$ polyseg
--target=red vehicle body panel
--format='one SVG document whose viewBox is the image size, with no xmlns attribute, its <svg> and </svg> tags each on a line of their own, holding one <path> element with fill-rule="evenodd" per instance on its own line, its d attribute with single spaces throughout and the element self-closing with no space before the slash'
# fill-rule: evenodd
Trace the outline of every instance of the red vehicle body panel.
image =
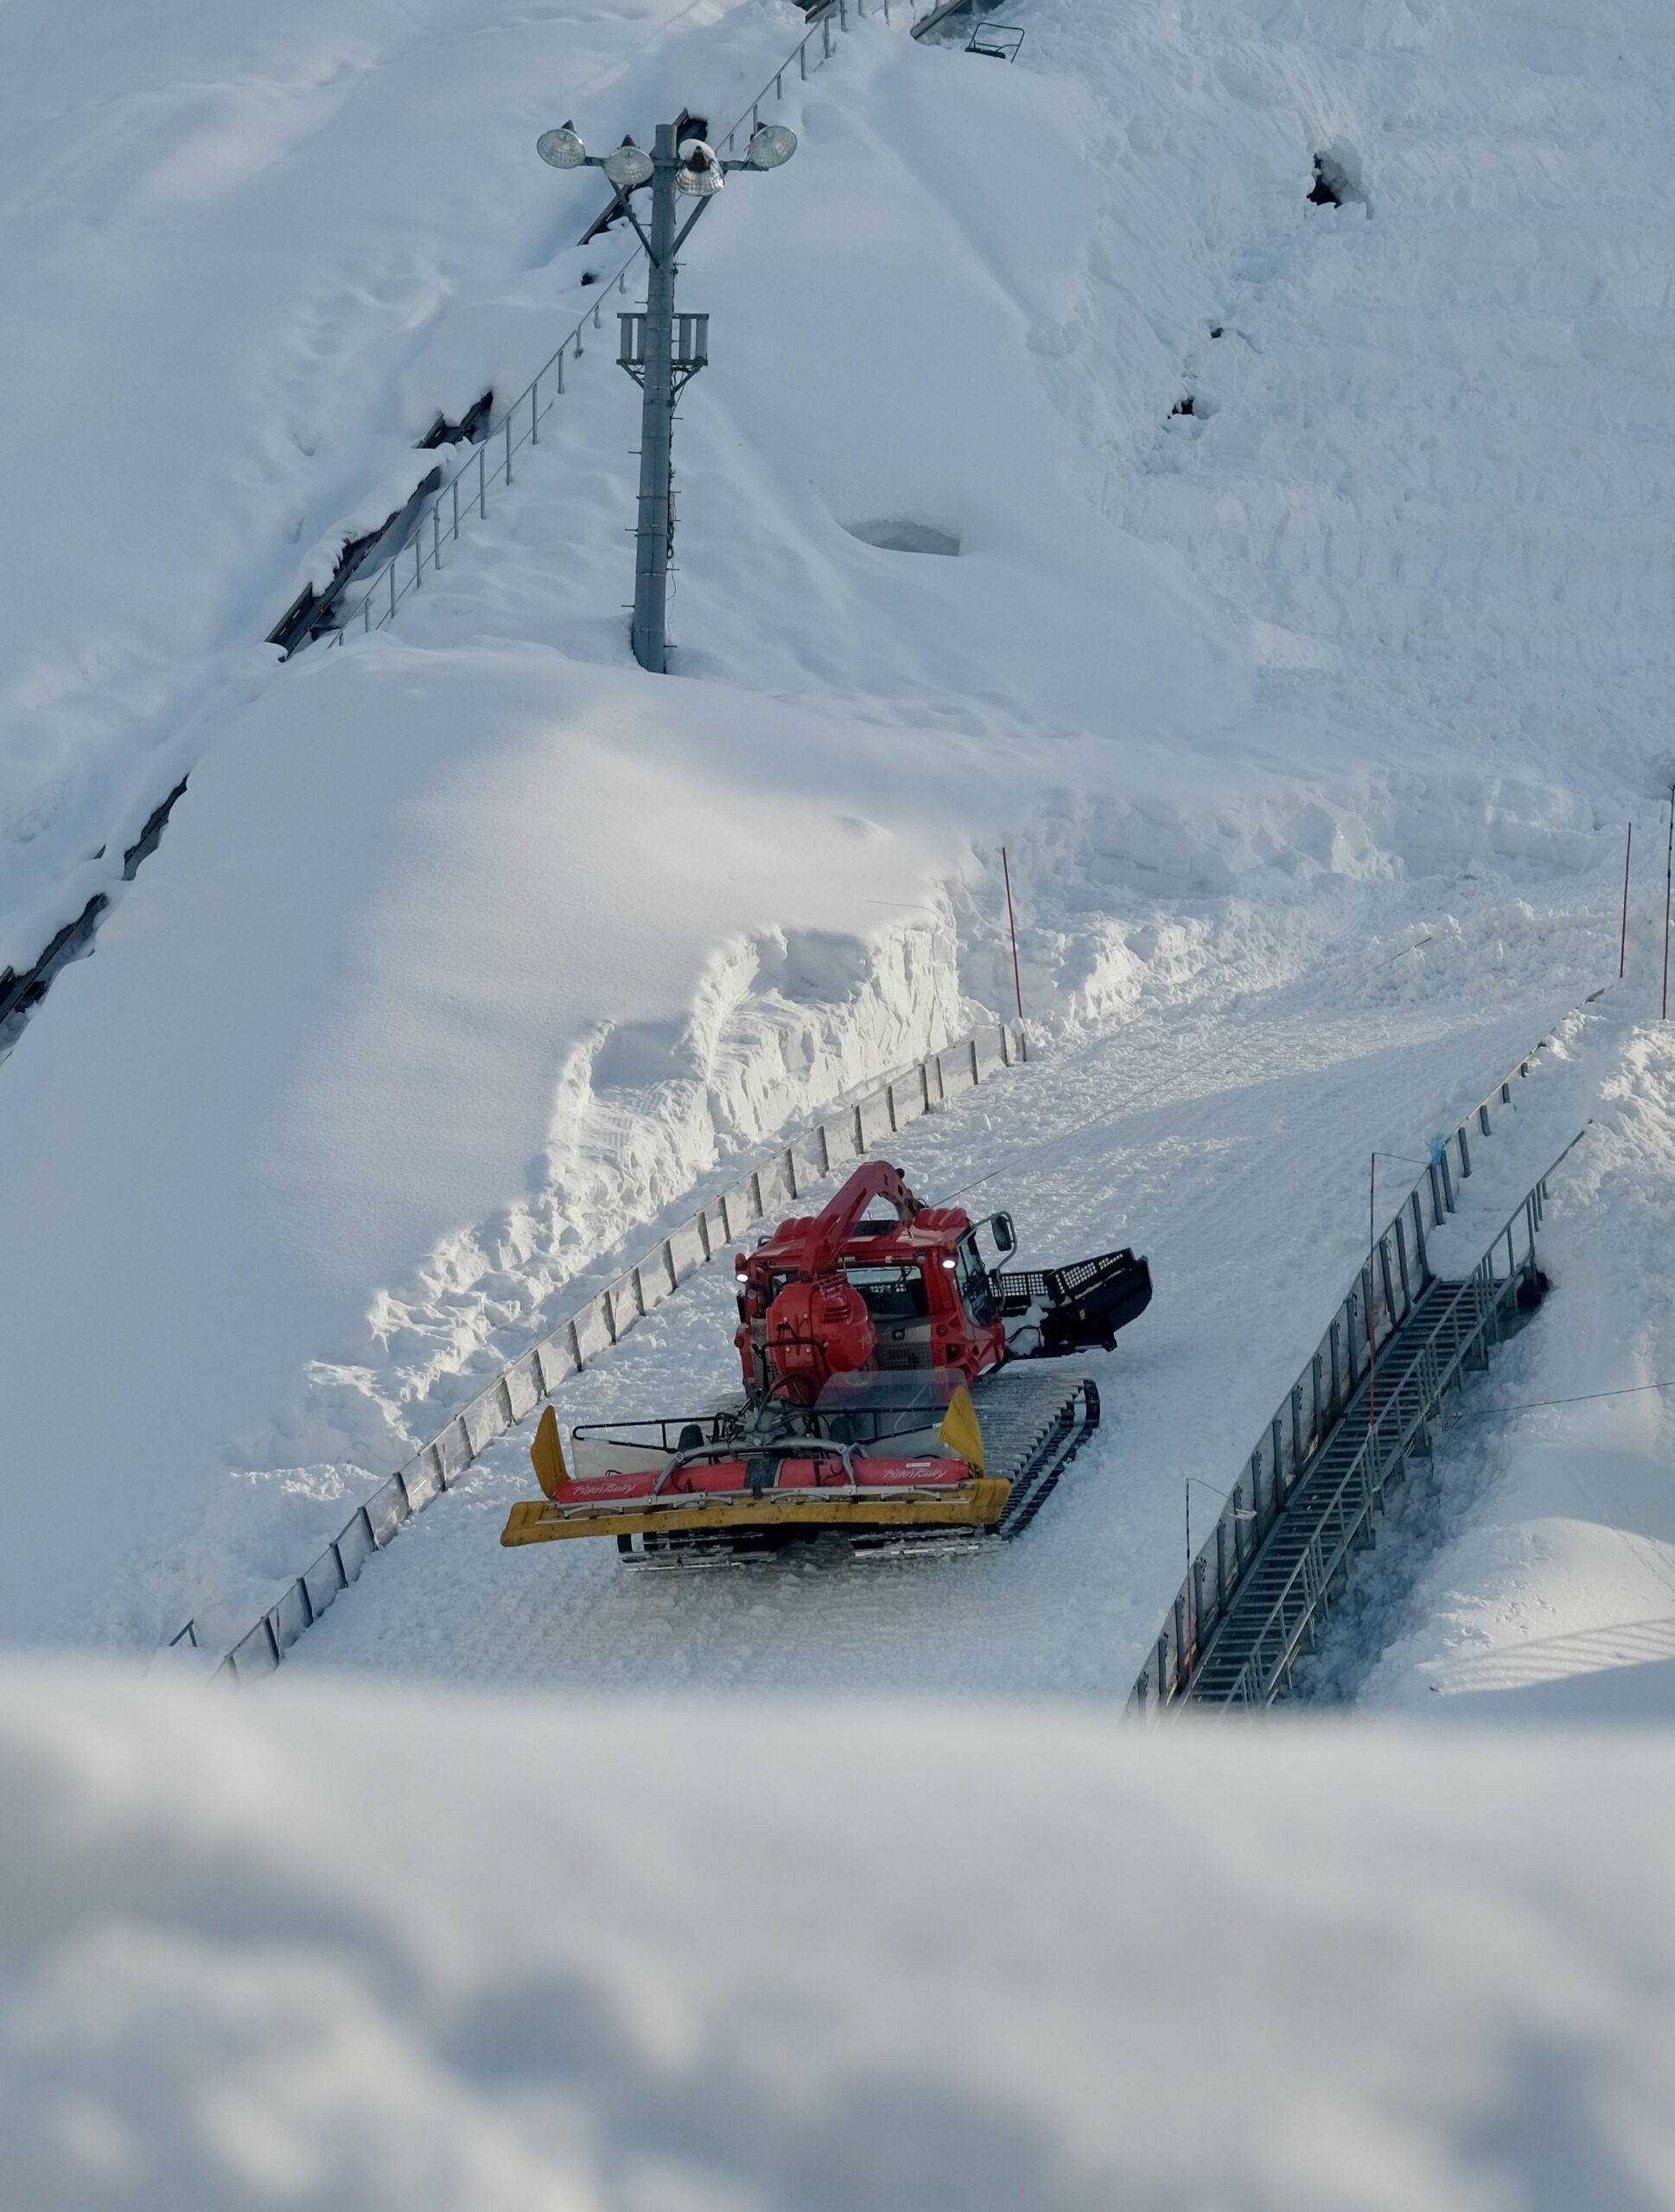
<svg viewBox="0 0 1675 2212">
<path fill-rule="evenodd" d="M 748 1491 L 748 1463 L 742 1459 L 697 1464 L 678 1469 L 663 1480 L 653 1471 L 614 1473 L 571 1480 L 561 1494 L 564 1508 L 642 1497 L 740 1493 Z M 902 1459 L 862 1458 L 854 1462 L 853 1483 L 861 1489 L 957 1487 L 971 1480 L 972 1467 L 958 1459 L 923 1457 Z M 822 1455 L 817 1459 L 779 1459 L 774 1495 L 800 1490 L 851 1487 L 851 1476 L 838 1456 Z"/>
<path fill-rule="evenodd" d="M 755 1398 L 775 1395 L 794 1402 L 812 1403 L 832 1374 L 872 1370 L 892 1363 L 877 1321 L 845 1273 L 848 1267 L 909 1269 L 922 1285 L 924 1311 L 914 1317 L 914 1357 L 969 1383 L 1004 1361 L 1006 1330 L 998 1314 L 985 1323 L 971 1313 L 958 1279 L 957 1249 L 973 1224 L 964 1209 L 921 1207 L 898 1168 L 885 1161 L 863 1163 L 818 1217 L 789 1217 L 756 1251 L 736 1258 L 741 1319 L 736 1338 L 747 1391 Z M 896 1211 L 896 1225 L 875 1234 L 857 1234 L 873 1198 L 885 1199 Z"/>
</svg>

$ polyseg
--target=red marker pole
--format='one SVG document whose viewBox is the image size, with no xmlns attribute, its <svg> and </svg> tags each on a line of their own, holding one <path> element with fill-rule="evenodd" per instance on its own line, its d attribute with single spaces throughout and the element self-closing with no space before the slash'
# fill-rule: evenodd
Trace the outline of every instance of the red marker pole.
<svg viewBox="0 0 1675 2212">
<path fill-rule="evenodd" d="M 1021 1040 L 1023 1033 L 1023 1013 L 1022 1004 L 1020 965 L 1007 850 L 1003 845 L 1002 854 L 1015 980 L 1015 995 Z M 1027 1059 L 1027 1044 L 1024 1044 L 1024 1056 Z"/>
<path fill-rule="evenodd" d="M 1620 957 L 1620 981 L 1626 976 L 1626 948 L 1628 908 L 1630 860 L 1632 856 L 1633 821 L 1628 826 L 1625 864 L 1621 944 Z"/>
</svg>

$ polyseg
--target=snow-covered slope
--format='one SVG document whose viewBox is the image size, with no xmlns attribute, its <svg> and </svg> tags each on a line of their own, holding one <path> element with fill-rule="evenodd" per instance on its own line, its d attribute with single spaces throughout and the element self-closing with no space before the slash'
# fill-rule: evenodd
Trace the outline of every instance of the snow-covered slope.
<svg viewBox="0 0 1675 2212">
<path fill-rule="evenodd" d="M 791 11 L 767 0 L 627 0 L 607 11 L 564 3 L 535 11 L 467 0 L 303 0 L 279 12 L 254 0 L 173 0 L 140 13 L 121 0 L 67 12 L 48 0 L 22 0 L 0 23 L 0 379 L 9 439 L 1 551 L 8 648 L 0 679 L 0 968 L 25 965 L 92 892 L 120 881 L 122 851 L 180 776 L 223 733 L 276 658 L 259 643 L 341 534 L 380 522 L 424 474 L 413 445 L 441 413 L 455 421 L 487 385 L 515 392 L 584 302 L 578 208 L 558 202 L 530 149 L 555 99 L 659 110 L 677 91 L 739 102 L 788 37 Z"/>
<path fill-rule="evenodd" d="M 61 191 L 16 200 L 48 272 L 83 416 L 205 391 L 195 477 L 160 495 L 181 427 L 159 415 L 108 529 L 29 480 L 47 545 L 18 587 L 31 656 L 13 752 L 9 912 L 80 902 L 86 855 L 197 762 L 162 847 L 0 1068 L 0 1203 L 16 1302 L 0 1352 L 15 1429 L 0 1491 L 0 1628 L 148 1634 L 175 1624 L 134 1548 L 191 1562 L 197 1529 L 283 1479 L 313 1497 L 386 1467 L 532 1326 L 557 1285 L 730 1151 L 919 1045 L 1008 987 L 996 848 L 1007 839 L 1021 898 L 1028 1009 L 1069 1044 L 1134 1007 L 1169 1020 L 1169 1094 L 1229 1052 L 1229 994 L 1298 991 L 1361 959 L 1360 1007 L 1456 1001 L 1404 1093 L 1424 1124 L 1497 1071 L 1502 1032 L 1468 1071 L 1451 1020 L 1549 1015 L 1607 973 L 1618 822 L 1663 753 L 1646 550 L 1633 528 L 1594 530 L 1574 581 L 1544 556 L 1611 448 L 1601 518 L 1627 514 L 1632 447 L 1656 467 L 1657 233 L 1608 179 L 1607 117 L 1655 171 L 1670 43 L 1651 10 L 1260 0 L 1040 0 L 1020 64 L 999 70 L 869 18 L 787 109 L 804 143 L 788 169 L 731 183 L 692 244 L 684 296 L 711 310 L 713 363 L 683 405 L 675 678 L 644 679 L 624 652 L 634 395 L 602 343 L 510 496 L 389 634 L 279 668 L 251 646 L 333 531 L 364 522 L 431 413 L 521 382 L 588 296 L 574 238 L 595 201 L 533 161 L 533 129 L 570 112 L 597 143 L 686 101 L 730 115 L 787 48 L 799 18 L 770 0 L 639 13 L 372 6 L 275 32 L 264 10 L 178 10 L 143 64 L 117 45 L 79 108 L 67 25 L 31 0 L 7 24 Z M 1436 365 L 1450 344 L 1502 409 L 1468 480 L 1473 416 Z M 1348 1154 L 1430 1133 L 1385 1122 L 1380 1096 L 1334 1130 Z M 889 552 L 865 540 L 893 520 L 959 537 L 957 559 Z M 1557 664 L 1584 655 L 1600 713 L 1585 746 Z M 1335 210 L 1308 201 L 1317 152 L 1371 199 Z M 149 183 L 117 193 L 106 166 L 114 105 Z M 27 391 L 65 450 L 69 404 L 35 366 Z M 1423 603 L 1398 625 L 1379 576 L 1408 564 Z M 274 241 L 245 290 L 216 279 L 252 238 Z M 1576 232 L 1585 213 L 1613 272 L 1589 288 Z M 1103 1226 L 1094 1204 L 1059 1217 L 1067 1243 Z M 182 111 L 209 117 L 195 157 L 179 156 Z M 125 252 L 145 285 L 108 289 L 100 273 Z M 1230 1267 L 1263 1266 L 1230 1216 Z"/>
<path fill-rule="evenodd" d="M 239 2212 L 284 2202 L 333 2212 L 850 2212 L 903 2204 L 955 2212 L 1105 2212 L 1117 2204 L 1271 2212 L 1551 2212 L 1663 2205 L 1675 2189 L 1675 1941 L 1665 1902 L 1670 1762 L 1646 1739 L 1476 1741 L 1322 1727 L 1147 1738 L 1065 1708 L 681 1707 L 274 1691 L 244 1701 L 34 1669 L 0 1681 L 0 1792 L 8 1841 L 0 1896 L 0 2118 L 16 2212 Z"/>
</svg>

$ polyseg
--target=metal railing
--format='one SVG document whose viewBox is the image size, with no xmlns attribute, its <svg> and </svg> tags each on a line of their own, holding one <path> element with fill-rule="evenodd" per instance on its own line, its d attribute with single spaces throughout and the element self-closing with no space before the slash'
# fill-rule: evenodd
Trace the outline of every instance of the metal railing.
<svg viewBox="0 0 1675 2212">
<path fill-rule="evenodd" d="M 1023 1031 L 1000 1021 L 965 1035 L 877 1085 L 792 1142 L 772 1152 L 506 1367 L 358 1508 L 338 1535 L 224 1656 L 218 1669 L 241 1679 L 271 1673 L 296 1640 L 412 1516 L 448 1489 L 488 1446 L 520 1422 L 565 1379 L 610 1347 L 700 1269 L 736 1244 L 748 1227 L 796 1203 L 800 1192 L 948 1100 L 1029 1056 Z M 170 1647 L 203 1648 L 195 1618 L 169 1640 Z"/>
<path fill-rule="evenodd" d="M 363 635 L 389 625 L 406 597 L 423 589 L 426 575 L 443 571 L 444 547 L 457 543 L 464 521 L 487 518 L 490 490 L 513 483 L 513 463 L 523 448 L 538 444 L 542 426 L 565 392 L 565 357 L 580 363 L 589 327 L 602 334 L 603 302 L 613 289 L 626 295 L 629 273 L 644 257 L 639 244 L 602 284 L 598 299 L 486 433 L 469 457 L 418 507 L 409 530 L 332 631 L 328 643 L 337 646 L 357 626 Z M 806 82 L 835 53 L 834 26 L 839 36 L 870 16 L 892 21 L 892 0 L 838 0 L 823 12 L 718 142 L 720 151 L 731 154 L 741 132 L 757 129 L 764 108 L 784 99 L 787 81 Z M 914 22 L 930 11 L 930 0 L 894 0 L 895 9 L 907 8 Z"/>
<path fill-rule="evenodd" d="M 1426 1248 L 1426 1211 L 1437 1228 L 1456 1210 L 1459 1185 L 1472 1174 L 1471 1133 L 1491 1134 L 1493 1108 L 1512 1103 L 1514 1085 L 1525 1078 L 1553 1040 L 1549 1035 L 1524 1054 L 1443 1141 L 1376 1240 L 1309 1361 L 1281 1402 L 1232 1484 L 1222 1510 L 1196 1554 L 1134 1688 L 1131 1707 L 1169 1703 L 1181 1693 L 1205 1643 L 1219 1624 L 1236 1587 L 1339 1424 L 1381 1351 L 1435 1281 Z"/>
<path fill-rule="evenodd" d="M 1336 1465 L 1330 1452 L 1281 1526 L 1293 1538 L 1278 1554 L 1257 1551 L 1224 1598 L 1201 1659 L 1188 1645 L 1185 1677 L 1173 1684 L 1174 1697 L 1216 1705 L 1266 1706 L 1284 1692 L 1299 1651 L 1313 1645 L 1315 1628 L 1354 1548 L 1367 1538 L 1389 1483 L 1404 1471 L 1411 1454 L 1429 1452 L 1431 1428 L 1445 1393 L 1471 1366 L 1485 1367 L 1500 1330 L 1500 1315 L 1537 1274 L 1537 1241 L 1550 1176 L 1583 1133 L 1580 1131 L 1510 1217 L 1467 1279 L 1434 1286 L 1414 1325 L 1419 1337 L 1399 1361 L 1398 1375 L 1374 1403 L 1368 1394 L 1360 1437 L 1339 1432 Z"/>
</svg>

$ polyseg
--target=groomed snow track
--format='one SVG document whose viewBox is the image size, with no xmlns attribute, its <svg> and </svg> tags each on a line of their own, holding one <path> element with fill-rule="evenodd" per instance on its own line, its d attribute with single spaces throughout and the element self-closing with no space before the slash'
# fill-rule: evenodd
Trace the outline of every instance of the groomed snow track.
<svg viewBox="0 0 1675 2212">
<path fill-rule="evenodd" d="M 961 1548 L 959 1556 L 838 1560 L 818 1551 L 723 1575 L 628 1573 L 607 1543 L 500 1548 L 508 1503 L 531 1492 L 525 1429 L 487 1450 L 436 1510 L 423 1516 L 299 1645 L 291 1662 L 602 1688 L 703 1686 L 1128 1694 L 1179 1580 L 1182 1483 L 1188 1474 L 1224 1484 L 1366 1249 L 1355 1221 L 1368 1148 L 1449 1123 L 1538 1024 L 1535 1010 L 1334 1007 L 1318 974 L 1223 1019 L 1233 1043 L 1207 1048 L 1167 1010 L 1137 1019 L 1024 1069 L 900 1135 L 890 1148 L 921 1189 L 1015 1211 L 1029 1255 L 1045 1262 L 1103 1239 L 1150 1250 L 1159 1287 L 1152 1307 L 1115 1352 L 1078 1359 L 1099 1389 L 1104 1418 L 1017 1542 Z M 713 1402 L 728 1384 L 733 1285 L 713 1270 L 687 1284 L 610 1355 L 553 1394 L 562 1423 Z"/>
</svg>

